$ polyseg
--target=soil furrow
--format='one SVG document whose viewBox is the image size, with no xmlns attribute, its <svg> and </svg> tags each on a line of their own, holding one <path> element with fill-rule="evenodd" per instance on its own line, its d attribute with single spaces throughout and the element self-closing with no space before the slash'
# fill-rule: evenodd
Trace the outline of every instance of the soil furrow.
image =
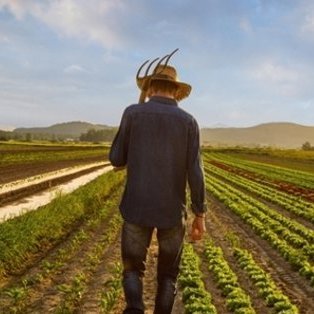
<svg viewBox="0 0 314 314">
<path fill-rule="evenodd" d="M 109 279 L 110 281 L 111 274 L 110 270 L 118 263 L 120 263 L 121 259 L 120 248 L 120 234 L 118 234 L 117 237 L 113 243 L 108 249 L 101 260 L 101 261 L 91 276 L 86 289 L 82 297 L 78 306 L 73 312 L 82 314 L 87 313 L 100 313 L 101 295 L 101 291 L 105 290 L 104 285 Z"/>
<path fill-rule="evenodd" d="M 268 242 L 262 239 L 255 234 L 251 228 L 225 206 L 213 198 L 208 195 L 209 203 L 211 203 L 211 207 L 208 214 L 207 225 L 211 235 L 221 241 L 227 241 L 222 238 L 222 235 L 231 232 L 235 233 L 240 239 L 240 243 L 242 247 L 249 250 L 255 259 L 272 277 L 276 283 L 291 300 L 295 304 L 300 307 L 301 313 L 312 313 L 312 311 L 308 312 L 309 309 L 314 309 L 314 300 L 313 302 L 314 289 L 310 287 L 309 282 L 302 278 L 299 274 L 292 270 L 291 266 L 270 246 Z"/>
<path fill-rule="evenodd" d="M 30 304 L 27 308 L 28 313 L 38 312 L 43 313 L 55 310 L 61 303 L 64 297 L 64 294 L 57 287 L 63 284 L 71 284 L 74 277 L 79 273 L 85 274 L 85 273 L 89 266 L 84 263 L 91 253 L 93 248 L 100 244 L 102 240 L 102 236 L 106 233 L 107 228 L 111 218 L 109 216 L 103 223 L 99 225 L 92 236 L 80 246 L 78 251 L 68 260 L 64 266 L 59 269 L 57 273 L 50 277 L 39 286 L 33 294 L 30 301 Z M 110 250 L 110 246 L 105 248 L 102 258 L 106 255 L 108 250 Z"/>
<path fill-rule="evenodd" d="M 314 230 L 314 224 L 304 218 L 300 217 L 293 213 L 287 210 L 279 205 L 277 205 L 266 200 L 257 194 L 247 190 L 243 187 L 240 186 L 235 183 L 231 182 L 227 179 L 222 176 L 219 175 L 211 172 L 209 172 L 212 176 L 235 188 L 244 193 L 254 198 L 260 202 L 264 204 L 270 208 L 277 211 L 277 212 L 290 219 L 294 220 L 308 228 L 312 230 Z"/>
<path fill-rule="evenodd" d="M 97 166 L 82 170 L 71 174 L 65 175 L 42 182 L 34 184 L 31 184 L 25 187 L 15 190 L 1 194 L 0 195 L 0 206 L 11 203 L 20 199 L 48 189 L 69 181 L 102 168 L 106 167 L 109 163 L 105 165 Z"/>
<path fill-rule="evenodd" d="M 236 275 L 240 286 L 250 297 L 253 308 L 256 310 L 256 313 L 261 314 L 271 313 L 271 310 L 267 306 L 262 298 L 258 294 L 258 292 L 256 288 L 249 278 L 242 269 L 238 266 L 236 261 L 233 255 L 233 251 L 228 242 L 225 238 L 224 233 L 217 234 L 214 230 L 212 225 L 207 221 L 206 225 L 208 233 L 210 234 L 210 238 L 214 240 L 215 245 L 220 247 L 223 251 L 225 260 L 228 262 L 229 266 Z"/>
<path fill-rule="evenodd" d="M 104 156 L 91 157 L 85 158 L 80 158 L 71 160 L 57 161 L 52 161 L 46 162 L 42 161 L 20 164 L 5 166 L 0 166 L 0 184 L 8 183 L 13 181 L 25 179 L 29 177 L 53 171 L 56 171 L 64 168 L 81 165 L 85 165 L 91 163 L 101 161 L 106 161 L 106 155 L 104 152 Z"/>
<path fill-rule="evenodd" d="M 92 228 L 87 225 L 92 217 L 92 213 L 86 215 L 76 222 L 69 228 L 67 233 L 57 241 L 54 243 L 50 243 L 42 244 L 42 248 L 39 249 L 38 252 L 29 257 L 29 260 L 25 262 L 23 269 L 16 270 L 12 271 L 10 275 L 4 280 L 0 281 L 0 289 L 3 290 L 8 288 L 13 285 L 18 284 L 25 277 L 31 276 L 37 273 L 41 268 L 41 262 L 44 260 L 53 260 L 58 253 L 59 250 L 64 248 L 66 249 L 69 244 L 77 234 L 79 231 L 83 230 L 89 232 L 93 232 Z M 111 187 L 108 193 L 102 200 L 103 203 L 112 197 L 112 193 L 116 191 L 121 184 L 122 183 L 118 183 Z M 108 213 L 109 216 L 113 214 L 111 209 Z"/>
<path fill-rule="evenodd" d="M 212 297 L 212 302 L 213 304 L 216 308 L 218 313 L 231 314 L 231 312 L 227 309 L 226 304 L 226 300 L 221 291 L 217 286 L 212 273 L 209 272 L 208 268 L 208 264 L 204 259 L 204 245 L 203 241 L 199 243 L 194 243 L 194 247 L 200 258 L 201 263 L 200 268 L 203 274 L 203 280 L 207 291 L 209 291 Z M 210 230 L 207 227 L 208 231 Z"/>
<path fill-rule="evenodd" d="M 301 197 L 305 200 L 312 202 L 314 201 L 313 193 L 313 189 L 309 188 L 302 187 L 293 183 L 285 181 L 281 181 L 277 179 L 273 179 L 269 178 L 264 175 L 257 172 L 242 169 L 235 166 L 232 166 L 225 163 L 211 160 L 213 161 L 209 161 L 211 164 L 226 171 L 230 172 L 259 183 L 262 178 L 263 184 L 270 187 L 275 188 L 280 191 L 291 194 L 296 196 Z"/>
</svg>

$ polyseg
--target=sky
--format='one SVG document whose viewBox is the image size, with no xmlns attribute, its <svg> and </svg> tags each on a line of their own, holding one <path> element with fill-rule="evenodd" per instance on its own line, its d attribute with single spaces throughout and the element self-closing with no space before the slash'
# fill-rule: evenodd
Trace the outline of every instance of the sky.
<svg viewBox="0 0 314 314">
<path fill-rule="evenodd" d="M 314 126 L 314 1 L 304 0 L 154 0 L 0 0 L 0 129 L 19 127 L 46 126 L 66 121 L 84 121 L 115 126 L 119 124 L 123 111 L 128 105 L 137 103 L 140 94 L 135 81 L 136 71 L 145 60 L 163 56 L 178 48 L 180 48 L 169 63 L 177 68 L 179 79 L 192 85 L 192 91 L 190 97 L 180 102 L 179 106 L 193 115 L 201 127 L 229 126 L 246 127 L 262 123 L 284 121 Z"/>
</svg>

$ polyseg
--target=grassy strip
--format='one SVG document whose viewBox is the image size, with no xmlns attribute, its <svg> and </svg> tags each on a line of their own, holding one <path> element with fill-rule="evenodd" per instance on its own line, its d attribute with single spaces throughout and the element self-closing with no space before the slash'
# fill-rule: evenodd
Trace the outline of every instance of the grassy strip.
<svg viewBox="0 0 314 314">
<path fill-rule="evenodd" d="M 123 182 L 125 174 L 120 172 L 108 172 L 70 194 L 59 197 L 47 205 L 35 211 L 30 212 L 11 220 L 6 221 L 0 225 L 0 277 L 5 275 L 22 269 L 25 264 L 30 261 L 35 254 L 47 250 L 65 237 L 77 223 L 83 219 L 96 215 L 99 209 L 103 204 L 104 199 L 109 197 L 115 187 L 119 185 Z"/>
<path fill-rule="evenodd" d="M 234 313 L 239 314 L 252 314 L 256 313 L 253 307 L 252 307 L 250 298 L 245 292 L 239 285 L 238 280 L 236 275 L 229 266 L 227 262 L 224 258 L 222 249 L 214 245 L 212 241 L 207 241 L 205 247 L 205 251 L 204 253 L 207 259 L 209 266 L 209 270 L 214 274 L 214 278 L 218 285 L 218 288 L 221 289 L 222 293 L 226 298 L 226 303 L 228 310 Z"/>
<path fill-rule="evenodd" d="M 202 313 L 207 314 L 215 314 L 217 313 L 216 309 L 210 300 L 212 299 L 210 294 L 205 288 L 204 284 L 202 280 L 202 274 L 199 267 L 199 259 L 195 252 L 194 252 L 192 244 L 185 244 L 180 267 L 180 273 L 178 278 L 178 282 L 183 291 L 182 293 L 182 297 L 185 308 L 185 313 L 188 314 Z"/>
</svg>

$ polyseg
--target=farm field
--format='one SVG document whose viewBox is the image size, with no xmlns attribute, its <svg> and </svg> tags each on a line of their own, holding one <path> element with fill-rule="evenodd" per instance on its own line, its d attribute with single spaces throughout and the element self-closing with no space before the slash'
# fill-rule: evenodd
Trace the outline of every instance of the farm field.
<svg viewBox="0 0 314 314">
<path fill-rule="evenodd" d="M 108 148 L 102 145 L 60 145 L 27 143 L 12 143 L 0 142 L 0 184 L 8 183 L 12 181 L 19 180 L 46 172 L 55 171 L 63 168 L 106 160 L 108 152 Z"/>
<path fill-rule="evenodd" d="M 207 192 L 208 212 L 206 219 L 207 235 L 203 241 L 192 243 L 186 238 L 178 283 L 179 288 L 173 313 L 261 313 L 278 313 L 285 314 L 314 312 L 314 180 L 311 157 L 306 159 L 307 171 L 301 166 L 305 159 L 294 157 L 279 160 L 278 156 L 267 155 L 267 162 L 262 160 L 261 154 L 203 150 L 203 157 Z M 104 313 L 121 314 L 123 307 L 119 242 L 120 218 L 118 208 L 126 173 L 110 171 L 68 195 L 62 196 L 38 210 L 0 224 L 0 313 Z M 147 261 L 147 275 L 144 280 L 145 297 L 148 313 L 152 313 L 155 289 L 157 245 L 154 237 Z"/>
</svg>

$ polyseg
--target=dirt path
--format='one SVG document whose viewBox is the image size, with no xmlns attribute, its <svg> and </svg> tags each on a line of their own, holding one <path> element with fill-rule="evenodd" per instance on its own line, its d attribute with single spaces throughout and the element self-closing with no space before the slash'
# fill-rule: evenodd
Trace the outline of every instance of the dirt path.
<svg viewBox="0 0 314 314">
<path fill-rule="evenodd" d="M 158 246 L 155 232 L 154 232 L 151 244 L 148 253 L 146 263 L 146 267 L 145 276 L 143 282 L 144 293 L 143 297 L 146 310 L 145 309 L 145 314 L 153 314 L 155 299 L 157 284 L 156 269 L 157 265 L 158 251 Z M 182 292 L 178 291 L 173 309 L 172 314 L 183 314 L 184 310 L 181 297 L 181 293 Z M 117 304 L 111 314 L 121 314 L 125 306 L 124 299 L 122 295 L 117 303 Z"/>
</svg>

